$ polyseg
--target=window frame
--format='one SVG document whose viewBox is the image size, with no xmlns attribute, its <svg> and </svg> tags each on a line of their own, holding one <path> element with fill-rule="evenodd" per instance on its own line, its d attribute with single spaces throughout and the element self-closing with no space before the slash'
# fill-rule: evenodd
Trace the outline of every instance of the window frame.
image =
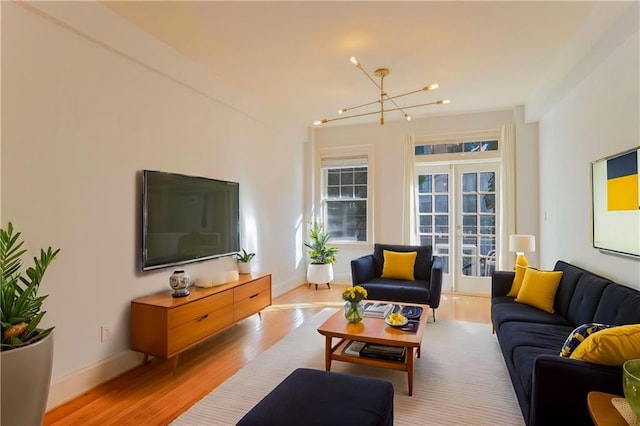
<svg viewBox="0 0 640 426">
<path fill-rule="evenodd" d="M 366 240 L 362 241 L 342 240 L 331 237 L 331 244 L 345 248 L 361 248 L 373 245 L 374 239 L 374 151 L 373 145 L 360 145 L 356 146 L 323 148 L 317 150 L 316 174 L 319 186 L 317 204 L 319 207 L 319 218 L 324 225 L 327 221 L 328 215 L 327 211 L 328 191 L 328 169 L 333 168 L 367 167 L 367 175 L 366 220 Z M 348 158 L 364 157 L 364 164 L 356 165 L 348 165 L 332 167 L 323 167 L 323 161 L 338 163 L 345 160 L 348 164 Z M 354 198 L 351 200 L 360 200 L 363 198 Z"/>
</svg>

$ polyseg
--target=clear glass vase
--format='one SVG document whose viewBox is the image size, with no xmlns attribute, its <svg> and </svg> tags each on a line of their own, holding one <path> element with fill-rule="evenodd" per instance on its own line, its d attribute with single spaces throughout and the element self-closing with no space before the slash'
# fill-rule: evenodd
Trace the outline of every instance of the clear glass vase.
<svg viewBox="0 0 640 426">
<path fill-rule="evenodd" d="M 364 309 L 364 303 L 361 301 L 357 302 L 345 302 L 345 317 L 348 322 L 353 323 L 358 323 L 362 321 Z"/>
</svg>

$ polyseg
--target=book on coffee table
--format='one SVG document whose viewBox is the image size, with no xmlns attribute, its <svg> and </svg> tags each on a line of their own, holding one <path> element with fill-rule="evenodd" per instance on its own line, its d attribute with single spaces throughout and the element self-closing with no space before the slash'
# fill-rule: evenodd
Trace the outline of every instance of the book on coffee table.
<svg viewBox="0 0 640 426">
<path fill-rule="evenodd" d="M 365 342 L 357 341 L 352 341 L 344 348 L 343 353 L 350 355 L 356 356 L 360 356 L 360 352 L 365 345 L 366 344 Z"/>
<path fill-rule="evenodd" d="M 367 303 L 364 310 L 363 315 L 366 317 L 380 318 L 384 318 L 394 309 L 394 305 L 390 303 L 383 303 L 377 302 L 375 303 Z"/>
<path fill-rule="evenodd" d="M 365 357 L 383 359 L 403 362 L 405 359 L 406 351 L 406 347 L 402 347 L 382 345 L 378 344 L 368 343 L 363 346 L 360 352 L 360 356 Z"/>
</svg>

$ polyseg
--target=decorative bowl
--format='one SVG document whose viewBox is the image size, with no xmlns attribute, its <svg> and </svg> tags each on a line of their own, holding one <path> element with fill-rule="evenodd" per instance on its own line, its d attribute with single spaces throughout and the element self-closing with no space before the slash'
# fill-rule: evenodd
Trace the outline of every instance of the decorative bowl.
<svg viewBox="0 0 640 426">
<path fill-rule="evenodd" d="M 400 314 L 394 314 L 392 313 L 385 318 L 385 323 L 390 326 L 395 327 L 400 327 L 404 326 L 408 323 L 409 319 L 406 317 Z"/>
<path fill-rule="evenodd" d="M 626 400 L 637 417 L 640 418 L 640 359 L 633 359 L 625 362 L 623 366 L 623 385 L 624 395 Z"/>
</svg>

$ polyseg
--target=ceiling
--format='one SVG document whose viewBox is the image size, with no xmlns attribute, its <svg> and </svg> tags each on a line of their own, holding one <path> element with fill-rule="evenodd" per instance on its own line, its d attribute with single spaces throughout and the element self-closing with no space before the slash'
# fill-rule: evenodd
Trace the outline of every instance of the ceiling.
<svg viewBox="0 0 640 426">
<path fill-rule="evenodd" d="M 416 108 L 406 111 L 416 118 L 426 115 L 502 109 L 525 104 L 563 68 L 556 65 L 567 59 L 567 51 L 585 31 L 585 23 L 593 21 L 597 4 L 593 2 L 319 2 L 228 2 L 206 1 L 128 2 L 101 2 L 114 12 L 203 66 L 209 72 L 280 111 L 294 121 L 307 125 L 318 119 L 336 117 L 339 108 L 377 101 L 380 92 L 365 75 L 350 63 L 349 56 L 355 56 L 372 76 L 376 68 L 385 67 L 391 71 L 384 81 L 385 89 L 390 96 L 415 90 L 437 82 L 441 87 L 433 92 L 422 92 L 397 99 L 400 106 L 450 99 L 452 104 Z M 402 119 L 402 113 L 389 111 L 385 120 Z M 357 120 L 377 122 L 380 116 L 374 115 Z M 352 123 L 356 120 L 345 120 L 336 123 Z"/>
</svg>

